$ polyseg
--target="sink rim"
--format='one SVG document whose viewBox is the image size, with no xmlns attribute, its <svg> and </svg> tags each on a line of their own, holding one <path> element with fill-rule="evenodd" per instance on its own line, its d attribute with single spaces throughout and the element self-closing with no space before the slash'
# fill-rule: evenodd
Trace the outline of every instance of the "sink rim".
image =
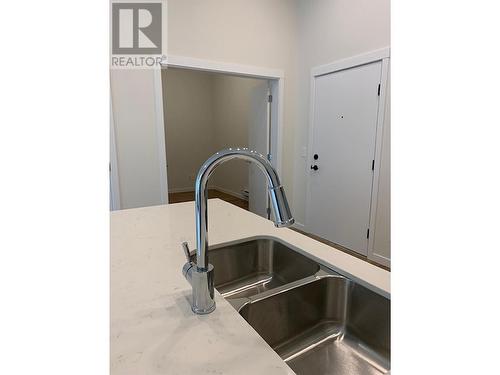
<svg viewBox="0 0 500 375">
<path fill-rule="evenodd" d="M 338 274 L 346 278 L 363 286 L 387 299 L 391 300 L 391 293 L 383 290 L 372 284 L 326 261 L 278 237 L 271 235 L 256 235 L 247 237 L 214 244 L 215 245 L 209 245 L 208 250 L 209 255 L 211 250 L 216 250 L 220 248 L 236 245 L 246 242 L 249 242 L 261 239 L 268 240 L 273 240 L 304 256 L 317 263 L 322 267 L 333 273 Z M 358 260 L 360 259 L 348 254 L 344 254 Z M 280 230 L 290 230 L 287 227 Z M 297 234 L 303 236 L 301 233 L 295 232 Z M 341 251 L 334 247 L 331 248 Z"/>
<path fill-rule="evenodd" d="M 345 280 L 346 283 L 354 282 L 347 277 L 338 274 L 325 272 L 325 269 L 320 269 L 316 274 L 284 285 L 261 293 L 255 295 L 250 297 L 240 298 L 246 300 L 245 302 L 238 306 L 237 311 L 240 315 L 242 309 L 246 306 L 250 304 L 256 303 L 290 291 L 312 283 L 317 282 L 323 279 L 328 278 L 336 278 L 340 279 Z"/>
</svg>

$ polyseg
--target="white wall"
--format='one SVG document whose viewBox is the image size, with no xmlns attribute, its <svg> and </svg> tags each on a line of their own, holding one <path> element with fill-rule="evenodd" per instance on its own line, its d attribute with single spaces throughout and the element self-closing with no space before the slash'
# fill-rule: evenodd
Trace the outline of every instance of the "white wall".
<svg viewBox="0 0 500 375">
<path fill-rule="evenodd" d="M 161 204 L 164 198 L 160 188 L 160 164 L 158 148 L 158 135 L 156 125 L 156 117 L 154 82 L 155 76 L 153 71 L 147 70 L 110 70 L 111 91 L 118 163 L 121 209 L 140 207 Z"/>
<path fill-rule="evenodd" d="M 298 119 L 295 131 L 294 164 L 294 216 L 298 222 L 304 224 L 305 218 L 306 185 L 310 166 L 306 164 L 307 159 L 300 157 L 302 149 L 308 147 L 310 87 L 310 80 L 311 68 L 338 60 L 385 47 L 390 46 L 390 0 L 313 0 L 307 1 L 295 0 L 298 22 L 298 74 L 297 78 L 298 90 L 295 115 Z"/>
<path fill-rule="evenodd" d="M 251 0 L 168 0 L 168 32 L 169 54 L 219 61 L 283 69 L 285 73 L 285 85 L 283 159 L 282 179 L 289 197 L 293 197 L 291 204 L 294 215 L 299 223 L 304 223 L 305 217 L 306 176 L 307 166 L 301 155 L 302 148 L 308 145 L 309 75 L 312 67 L 384 47 L 390 46 L 390 0 Z"/>
<path fill-rule="evenodd" d="M 232 63 L 282 69 L 285 73 L 284 131 L 283 153 L 290 156 L 283 159 L 282 181 L 289 197 L 293 197 L 293 172 L 294 132 L 296 119 L 294 98 L 296 94 L 295 78 L 297 54 L 296 44 L 297 23 L 295 2 L 290 0 L 168 0 L 168 54 Z"/>
<path fill-rule="evenodd" d="M 284 128 L 282 181 L 290 198 L 294 215 L 299 223 L 305 223 L 305 194 L 307 166 L 301 155 L 302 148 L 308 145 L 309 87 L 309 75 L 312 67 L 390 45 L 390 0 L 244 0 L 168 0 L 168 30 L 166 34 L 168 41 L 168 54 L 232 63 L 282 69 L 285 74 Z M 142 204 L 157 201 L 159 191 L 149 173 L 157 170 L 158 163 L 154 161 L 152 143 L 146 148 L 152 129 L 148 124 L 146 134 L 139 136 L 143 149 L 152 148 L 141 158 L 154 164 L 138 174 L 147 181 L 144 187 L 138 186 L 144 184 L 140 179 L 122 184 L 123 200 L 130 206 L 139 205 L 141 200 L 137 198 L 140 189 L 146 190 L 151 199 L 143 199 Z M 130 180 L 133 173 L 120 171 L 120 181 Z M 142 123 L 149 122 L 147 114 L 141 118 Z M 115 108 L 115 116 L 120 117 L 119 108 Z M 128 148 L 133 138 L 129 131 Z"/>
</svg>

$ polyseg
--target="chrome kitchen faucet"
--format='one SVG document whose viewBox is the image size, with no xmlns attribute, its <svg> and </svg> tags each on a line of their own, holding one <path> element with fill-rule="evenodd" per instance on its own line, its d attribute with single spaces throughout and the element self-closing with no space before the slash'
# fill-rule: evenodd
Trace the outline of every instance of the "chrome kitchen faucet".
<svg viewBox="0 0 500 375">
<path fill-rule="evenodd" d="M 267 159 L 262 155 L 246 148 L 229 148 L 216 153 L 203 164 L 198 173 L 195 184 L 196 249 L 196 263 L 191 260 L 191 254 L 186 241 L 182 244 L 187 260 L 182 270 L 183 274 L 192 286 L 192 311 L 197 314 L 207 314 L 215 311 L 214 290 L 214 268 L 208 261 L 208 223 L 207 200 L 208 196 L 207 185 L 208 180 L 214 170 L 224 162 L 234 158 L 243 159 L 255 163 L 267 178 L 268 190 L 276 228 L 291 226 L 294 222 L 285 194 L 284 189 L 275 170 Z"/>
</svg>

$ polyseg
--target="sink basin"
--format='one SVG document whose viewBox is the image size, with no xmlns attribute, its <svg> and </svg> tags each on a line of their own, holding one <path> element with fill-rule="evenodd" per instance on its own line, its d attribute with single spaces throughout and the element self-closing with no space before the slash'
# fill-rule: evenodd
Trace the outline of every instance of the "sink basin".
<svg viewBox="0 0 500 375">
<path fill-rule="evenodd" d="M 329 275 L 307 280 L 301 285 L 263 296 L 251 298 L 239 310 L 241 315 L 285 361 L 298 374 L 379 374 L 388 373 L 390 366 L 390 301 L 374 292 L 342 276 Z"/>
<path fill-rule="evenodd" d="M 209 261 L 215 268 L 215 273 L 214 285 L 221 295 L 227 299 L 239 298 L 252 296 L 316 274 L 321 268 L 316 262 L 288 247 L 283 243 L 271 238 L 260 238 L 231 245 L 210 248 L 208 253 Z"/>
<path fill-rule="evenodd" d="M 367 375 L 388 373 L 390 368 L 390 300 L 348 278 L 341 275 L 276 239 L 262 237 L 243 241 L 234 244 L 210 247 L 208 253 L 209 261 L 215 268 L 214 286 L 219 292 L 298 375 L 357 374 Z"/>
</svg>

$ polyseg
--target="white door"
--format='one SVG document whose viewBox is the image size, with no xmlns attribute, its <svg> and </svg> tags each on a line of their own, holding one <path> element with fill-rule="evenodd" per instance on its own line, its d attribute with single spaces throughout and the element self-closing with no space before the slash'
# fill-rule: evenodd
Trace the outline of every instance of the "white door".
<svg viewBox="0 0 500 375">
<path fill-rule="evenodd" d="M 308 230 L 314 234 L 362 254 L 367 255 L 369 221 L 373 174 L 372 165 L 374 158 L 379 95 L 378 88 L 380 83 L 382 63 L 380 61 L 320 76 L 315 78 L 313 133 L 311 156 L 311 168 L 318 167 L 310 170 L 309 203 L 307 209 Z"/>
<path fill-rule="evenodd" d="M 270 108 L 269 101 L 269 88 L 268 81 L 262 80 L 253 88 L 252 93 L 250 119 L 248 134 L 249 140 L 248 144 L 250 149 L 258 152 L 266 156 L 269 151 L 269 131 L 270 127 L 269 120 L 270 119 L 269 112 Z M 267 208 L 268 206 L 267 181 L 263 173 L 253 163 L 249 165 L 249 210 L 263 217 L 268 218 Z"/>
</svg>

